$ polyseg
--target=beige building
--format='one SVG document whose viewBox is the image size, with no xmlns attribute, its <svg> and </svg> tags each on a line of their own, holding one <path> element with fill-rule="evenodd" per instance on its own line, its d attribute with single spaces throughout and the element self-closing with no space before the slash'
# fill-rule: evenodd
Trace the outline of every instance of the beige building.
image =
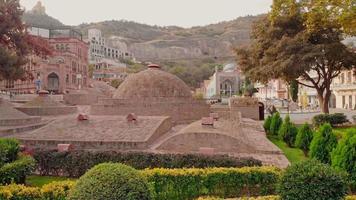
<svg viewBox="0 0 356 200">
<path fill-rule="evenodd" d="M 333 82 L 332 87 L 334 98 L 336 98 L 336 108 L 352 109 L 356 109 L 356 76 L 355 71 L 351 70 L 345 70 L 336 78 L 335 78 Z"/>
</svg>

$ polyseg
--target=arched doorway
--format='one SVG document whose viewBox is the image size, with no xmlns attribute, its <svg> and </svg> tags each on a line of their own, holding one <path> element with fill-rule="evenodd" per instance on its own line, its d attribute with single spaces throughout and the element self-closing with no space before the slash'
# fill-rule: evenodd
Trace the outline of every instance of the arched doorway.
<svg viewBox="0 0 356 200">
<path fill-rule="evenodd" d="M 50 90 L 52 93 L 52 91 L 56 93 L 59 91 L 59 78 L 57 74 L 56 73 L 52 73 L 48 75 L 48 84 L 47 88 L 49 92 Z"/>
</svg>

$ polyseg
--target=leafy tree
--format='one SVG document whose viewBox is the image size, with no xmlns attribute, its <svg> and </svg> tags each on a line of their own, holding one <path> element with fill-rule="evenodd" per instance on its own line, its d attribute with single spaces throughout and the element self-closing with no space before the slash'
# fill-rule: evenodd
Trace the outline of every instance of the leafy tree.
<svg viewBox="0 0 356 200">
<path fill-rule="evenodd" d="M 299 148 L 304 151 L 305 156 L 307 156 L 309 150 L 310 144 L 313 138 L 313 132 L 308 123 L 305 123 L 299 130 L 297 135 L 296 137 L 295 146 Z"/>
<path fill-rule="evenodd" d="M 285 118 L 285 119 L 279 130 L 278 134 L 279 138 L 285 142 L 290 147 L 292 147 L 294 145 L 296 137 L 298 130 L 296 126 L 290 121 L 290 118 L 288 114 Z"/>
<path fill-rule="evenodd" d="M 29 35 L 26 27 L 23 23 L 21 17 L 23 13 L 23 9 L 22 11 L 18 0 L 0 0 L 0 80 L 13 80 L 30 78 L 30 73 L 26 72 L 22 66 L 28 62 L 27 56 L 31 54 L 37 54 L 35 55 L 45 56 L 51 53 L 51 50 L 47 42 L 40 38 Z"/>
<path fill-rule="evenodd" d="M 347 132 L 347 133 L 332 152 L 331 156 L 332 166 L 338 169 L 344 170 L 350 174 L 351 184 L 353 188 L 353 190 L 356 190 L 356 129 L 352 129 Z"/>
<path fill-rule="evenodd" d="M 320 127 L 319 131 L 315 134 L 310 146 L 310 157 L 318 160 L 323 163 L 328 164 L 332 163 L 331 162 L 331 153 L 336 146 L 337 144 L 337 139 L 335 135 L 332 130 L 332 128 L 330 124 L 325 124 Z"/>
<path fill-rule="evenodd" d="M 272 120 L 272 116 L 270 114 L 264 121 L 264 122 L 263 126 L 266 133 L 269 133 Z"/>
<path fill-rule="evenodd" d="M 298 98 L 298 91 L 299 87 L 298 89 L 299 86 L 297 81 L 296 80 L 292 80 L 289 87 L 290 87 L 290 95 L 293 102 L 297 102 Z"/>
<path fill-rule="evenodd" d="M 279 112 L 277 112 L 273 114 L 271 122 L 270 129 L 269 133 L 273 135 L 277 135 L 280 128 L 283 122 L 282 118 L 280 116 Z"/>
<path fill-rule="evenodd" d="M 241 48 L 236 50 L 239 63 L 243 72 L 254 81 L 265 83 L 272 79 L 282 79 L 288 82 L 296 79 L 299 84 L 316 89 L 318 97 L 319 103 L 323 112 L 328 113 L 330 108 L 328 108 L 331 91 L 330 87 L 332 80 L 340 74 L 341 70 L 354 68 L 356 64 L 356 55 L 353 50 L 346 46 L 342 42 L 346 34 L 355 35 L 355 26 L 349 25 L 341 16 L 345 15 L 347 19 L 351 15 L 349 11 L 354 10 L 354 4 L 349 0 L 328 1 L 322 0 L 275 0 L 270 13 L 254 25 L 251 36 L 252 42 L 249 48 Z"/>
</svg>

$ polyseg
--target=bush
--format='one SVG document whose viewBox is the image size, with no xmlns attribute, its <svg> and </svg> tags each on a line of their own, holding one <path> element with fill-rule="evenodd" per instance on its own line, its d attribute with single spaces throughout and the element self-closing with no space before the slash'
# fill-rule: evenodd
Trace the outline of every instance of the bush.
<svg viewBox="0 0 356 200">
<path fill-rule="evenodd" d="M 279 130 L 278 135 L 280 139 L 281 140 L 282 140 L 290 147 L 292 147 L 294 145 L 297 133 L 298 133 L 298 130 L 296 126 L 290 121 L 290 117 L 288 116 L 286 116 L 285 120 L 282 125 L 280 129 Z"/>
<path fill-rule="evenodd" d="M 310 144 L 313 138 L 313 132 L 308 123 L 305 123 L 299 130 L 297 135 L 296 138 L 295 145 L 296 147 L 301 149 L 307 157 L 307 155 L 309 150 Z"/>
<path fill-rule="evenodd" d="M 280 116 L 279 112 L 275 112 L 277 113 L 274 113 L 271 120 L 270 131 L 269 133 L 273 135 L 278 135 L 278 132 L 282 123 L 283 122 L 281 117 Z"/>
<path fill-rule="evenodd" d="M 106 152 L 90 152 L 82 151 L 62 152 L 43 150 L 37 149 L 34 153 L 34 157 L 37 162 L 37 171 L 39 171 L 41 175 L 59 175 L 71 177 L 79 177 L 85 173 L 89 169 L 100 163 L 111 162 L 117 162 L 131 166 L 137 169 L 154 168 L 187 168 L 226 167 L 262 166 L 262 162 L 251 158 L 243 158 L 239 159 L 221 155 L 211 156 L 207 156 L 195 154 L 160 154 L 133 152 L 114 152 L 110 151 Z"/>
<path fill-rule="evenodd" d="M 4 186 L 0 186 L 0 199 L 3 200 L 41 200 L 41 195 L 40 188 L 31 187 L 27 187 L 23 185 L 22 185 L 10 184 L 12 185 Z"/>
<path fill-rule="evenodd" d="M 277 200 L 281 199 L 277 196 L 261 196 L 259 197 L 244 197 L 236 199 L 237 200 Z M 200 198 L 196 199 L 198 200 L 223 200 L 225 199 L 214 197 L 202 197 Z"/>
<path fill-rule="evenodd" d="M 233 197 L 237 197 L 245 195 L 249 196 L 253 196 L 271 194 L 275 192 L 276 183 L 280 174 L 280 170 L 272 167 L 251 167 L 247 168 L 220 168 L 198 169 L 148 169 L 143 171 L 143 173 L 147 178 L 152 187 L 154 199 L 160 200 L 161 199 L 177 200 L 184 199 L 193 199 L 202 196 Z"/>
<path fill-rule="evenodd" d="M 315 160 L 311 160 L 299 163 L 287 168 L 281 179 L 278 187 L 278 191 L 282 200 L 313 200 L 317 199 L 328 200 L 339 200 L 344 199 L 347 192 L 347 184 L 345 174 L 340 173 L 334 170 L 329 166 L 321 163 Z"/>
<path fill-rule="evenodd" d="M 69 195 L 70 190 L 75 186 L 75 182 L 71 181 L 61 181 L 59 182 L 53 182 L 45 185 L 41 188 L 41 192 L 42 200 L 66 200 L 66 199 Z"/>
<path fill-rule="evenodd" d="M 45 185 L 41 188 L 33 187 L 27 187 L 23 185 L 9 184 L 11 185 L 4 186 L 0 186 L 0 199 L 3 200 L 65 200 L 67 197 L 70 189 L 74 186 L 75 182 L 66 181 L 62 181 L 64 182 L 55 182 Z"/>
<path fill-rule="evenodd" d="M 20 156 L 19 159 L 11 163 L 6 164 L 0 168 L 0 185 L 9 184 L 14 182 L 15 183 L 24 183 L 27 175 L 31 174 L 35 167 L 35 160 L 32 158 L 28 156 Z"/>
<path fill-rule="evenodd" d="M 334 167 L 337 169 L 343 170 L 349 173 L 351 182 L 350 184 L 353 191 L 356 191 L 356 129 L 350 129 L 344 137 L 338 144 L 336 148 L 333 151 L 331 155 L 332 165 Z"/>
<path fill-rule="evenodd" d="M 334 114 L 320 114 L 313 117 L 313 125 L 316 127 L 318 127 L 326 123 L 328 123 L 335 127 L 335 126 L 343 124 L 347 122 L 349 122 L 345 114 L 341 113 L 336 113 Z"/>
<path fill-rule="evenodd" d="M 69 200 L 110 200 L 114 199 L 131 200 L 147 200 L 151 199 L 149 188 L 147 183 L 144 177 L 136 170 L 128 166 L 122 164 L 104 163 L 96 166 L 90 170 L 77 181 L 76 185 L 70 193 Z"/>
<path fill-rule="evenodd" d="M 0 167 L 7 163 L 11 162 L 17 159 L 17 156 L 19 152 L 19 143 L 17 140 L 13 139 L 0 139 Z"/>
<path fill-rule="evenodd" d="M 329 124 L 325 124 L 320 127 L 319 131 L 316 132 L 310 146 L 310 157 L 318 160 L 323 163 L 328 164 L 332 163 L 331 162 L 331 153 L 336 146 L 337 144 L 337 139 L 332 130 L 332 128 Z"/>
<path fill-rule="evenodd" d="M 268 116 L 265 120 L 263 126 L 266 133 L 269 133 L 272 119 L 272 116 Z"/>
</svg>

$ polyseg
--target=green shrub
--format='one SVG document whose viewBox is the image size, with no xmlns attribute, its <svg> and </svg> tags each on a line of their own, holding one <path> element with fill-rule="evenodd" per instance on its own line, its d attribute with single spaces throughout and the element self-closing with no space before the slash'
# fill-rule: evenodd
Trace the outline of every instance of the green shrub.
<svg viewBox="0 0 356 200">
<path fill-rule="evenodd" d="M 321 163 L 315 160 L 310 160 L 303 162 L 299 163 L 287 168 L 282 177 L 279 184 L 278 189 L 279 194 L 282 200 L 313 200 L 317 199 L 324 200 L 343 200 L 347 192 L 347 183 L 346 179 L 345 174 L 337 172 L 329 166 Z"/>
<path fill-rule="evenodd" d="M 318 127 L 326 123 L 328 123 L 332 125 L 333 126 L 335 126 L 343 124 L 347 122 L 349 122 L 345 114 L 341 113 L 337 113 L 333 114 L 320 114 L 313 117 L 313 125 L 316 127 Z"/>
<path fill-rule="evenodd" d="M 8 163 L 4 165 L 0 168 L 0 185 L 9 184 L 14 182 L 15 183 L 24 183 L 27 175 L 31 174 L 35 167 L 35 161 L 32 157 L 26 156 L 20 156 L 19 159 L 11 163 Z"/>
<path fill-rule="evenodd" d="M 314 136 L 310 146 L 310 157 L 318 160 L 323 163 L 328 164 L 332 163 L 331 162 L 331 153 L 336 146 L 337 144 L 337 139 L 335 135 L 332 130 L 332 128 L 329 124 L 325 124 L 320 127 L 320 128 L 316 133 Z"/>
<path fill-rule="evenodd" d="M 282 140 L 290 147 L 292 147 L 294 145 L 297 133 L 298 133 L 298 130 L 296 126 L 290 121 L 290 117 L 288 116 L 287 115 L 282 125 L 279 130 L 278 135 L 280 139 L 281 140 Z"/>
<path fill-rule="evenodd" d="M 193 199 L 202 196 L 213 196 L 225 198 L 227 197 L 254 196 L 272 194 L 275 192 L 276 183 L 280 175 L 280 170 L 272 167 L 247 167 L 245 168 L 225 168 L 189 169 L 148 169 L 143 171 L 143 173 L 147 178 L 152 187 L 154 199 L 160 200 L 163 199 L 175 200 L 186 199 Z"/>
<path fill-rule="evenodd" d="M 31 187 L 27 187 L 23 185 L 20 185 L 12 184 L 10 185 L 4 186 L 0 186 L 0 199 L 3 200 L 42 200 L 41 197 L 41 193 L 39 188 Z"/>
<path fill-rule="evenodd" d="M 309 150 L 310 144 L 313 138 L 313 132 L 308 123 L 305 123 L 299 130 L 297 135 L 296 137 L 295 146 L 303 151 L 305 155 L 307 155 Z"/>
<path fill-rule="evenodd" d="M 91 168 L 98 164 L 108 162 L 115 162 L 125 164 L 133 167 L 137 169 L 154 168 L 194 168 L 221 167 L 234 167 L 257 166 L 261 166 L 262 162 L 251 158 L 234 158 L 222 155 L 207 156 L 196 154 L 157 154 L 141 152 L 115 152 L 111 151 L 103 152 L 74 151 L 68 152 L 62 152 L 43 150 L 39 149 L 34 152 L 34 157 L 37 162 L 37 171 L 39 171 L 41 175 L 52 175 L 56 176 L 59 175 L 71 177 L 79 177 Z"/>
<path fill-rule="evenodd" d="M 64 182 L 55 182 L 45 185 L 41 188 L 35 187 L 27 187 L 23 185 L 9 184 L 11 185 L 4 186 L 0 186 L 0 199 L 3 200 L 66 200 L 67 197 L 70 189 L 74 186 L 75 182 L 66 181 L 62 181 Z"/>
<path fill-rule="evenodd" d="M 0 139 L 0 167 L 6 163 L 12 162 L 13 161 L 17 159 L 17 156 L 19 152 L 19 143 L 17 140 L 13 139 Z"/>
<path fill-rule="evenodd" d="M 263 126 L 266 133 L 269 133 L 272 119 L 272 116 L 268 116 L 264 121 L 264 122 Z"/>
<path fill-rule="evenodd" d="M 104 163 L 96 166 L 83 175 L 77 182 L 76 185 L 70 193 L 69 200 L 110 200 L 114 199 L 131 200 L 147 200 L 151 199 L 150 193 L 149 189 L 148 184 L 143 176 L 136 170 L 128 166 L 122 164 Z"/>
<path fill-rule="evenodd" d="M 281 117 L 280 116 L 279 112 L 277 112 L 273 114 L 270 127 L 270 131 L 269 133 L 273 135 L 278 135 L 278 132 L 281 126 L 283 121 Z"/>
<path fill-rule="evenodd" d="M 349 173 L 351 182 L 350 184 L 353 191 L 356 191 L 356 129 L 350 129 L 346 134 L 340 141 L 337 146 L 332 152 L 331 156 L 332 166 L 336 168 L 336 169 L 340 169 L 345 171 Z"/>
<path fill-rule="evenodd" d="M 71 181 L 61 181 L 59 182 L 53 182 L 45 185 L 41 188 L 41 192 L 42 200 L 66 200 L 66 199 L 68 196 L 71 189 L 75 186 L 75 182 Z"/>
</svg>

